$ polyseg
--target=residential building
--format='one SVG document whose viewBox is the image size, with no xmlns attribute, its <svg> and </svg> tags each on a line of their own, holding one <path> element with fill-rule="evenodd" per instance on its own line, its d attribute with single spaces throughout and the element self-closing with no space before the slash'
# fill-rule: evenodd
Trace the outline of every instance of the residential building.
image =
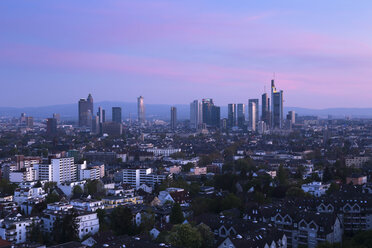
<svg viewBox="0 0 372 248">
<path fill-rule="evenodd" d="M 1 239 L 6 240 L 15 244 L 22 244 L 27 242 L 31 230 L 31 226 L 33 223 L 37 223 L 40 221 L 36 218 L 26 218 L 19 214 L 17 215 L 12 214 L 14 215 L 12 215 L 0 220 L 0 235 Z"/>
<path fill-rule="evenodd" d="M 96 234 L 99 230 L 99 220 L 97 216 L 97 213 L 79 210 L 74 210 L 70 209 L 65 211 L 59 211 L 51 209 L 50 210 L 49 205 L 46 210 L 44 210 L 42 219 L 43 223 L 43 230 L 49 233 L 53 231 L 55 221 L 60 219 L 64 217 L 65 215 L 74 213 L 78 216 L 76 218 L 76 222 L 78 229 L 78 234 L 79 240 L 88 235 L 92 235 Z"/>
<path fill-rule="evenodd" d="M 63 158 L 53 159 L 51 160 L 52 170 L 52 181 L 57 182 L 57 184 L 59 184 L 65 182 L 73 182 L 77 180 L 77 167 L 74 162 L 74 158 L 73 157 L 71 158 Z"/>
<path fill-rule="evenodd" d="M 301 187 L 304 192 L 309 193 L 317 197 L 319 197 L 326 194 L 326 191 L 329 189 L 330 185 L 331 184 L 324 184 L 321 182 L 314 182 L 307 184 L 303 184 L 302 187 Z"/>
</svg>

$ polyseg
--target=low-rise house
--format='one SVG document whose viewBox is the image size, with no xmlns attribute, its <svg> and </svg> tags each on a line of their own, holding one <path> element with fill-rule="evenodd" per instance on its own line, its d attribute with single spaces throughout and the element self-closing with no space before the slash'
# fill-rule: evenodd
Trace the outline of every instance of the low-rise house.
<svg viewBox="0 0 372 248">
<path fill-rule="evenodd" d="M 43 189 L 42 187 L 34 187 L 30 188 L 17 188 L 14 193 L 14 201 L 20 204 L 29 199 L 36 199 L 34 198 L 44 199 L 47 195 Z"/>
<path fill-rule="evenodd" d="M 362 185 L 367 183 L 367 176 L 362 175 L 358 174 L 352 174 L 352 175 L 346 178 L 346 182 L 347 184 L 358 185 Z"/>
<path fill-rule="evenodd" d="M 85 198 L 87 199 L 75 199 L 70 201 L 70 203 L 75 209 L 88 211 L 89 212 L 95 212 L 99 209 L 103 209 L 105 208 L 103 203 L 101 200 L 97 200 L 89 199 Z"/>
<path fill-rule="evenodd" d="M 302 185 L 302 187 L 301 187 L 304 192 L 309 193 L 317 197 L 319 197 L 326 194 L 326 191 L 329 189 L 330 185 L 331 184 L 324 184 L 321 182 L 313 182 L 311 183 Z"/>
<path fill-rule="evenodd" d="M 122 206 L 134 204 L 143 204 L 143 198 L 140 196 L 129 197 L 115 196 L 107 196 L 101 199 L 106 209 L 110 209 L 115 208 L 119 206 Z"/>
</svg>

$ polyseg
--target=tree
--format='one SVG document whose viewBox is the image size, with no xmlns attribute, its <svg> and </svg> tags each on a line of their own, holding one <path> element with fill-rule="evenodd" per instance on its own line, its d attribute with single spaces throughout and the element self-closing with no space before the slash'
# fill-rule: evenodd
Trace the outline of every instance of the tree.
<svg viewBox="0 0 372 248">
<path fill-rule="evenodd" d="M 280 165 L 278 170 L 278 174 L 277 177 L 279 181 L 279 184 L 282 185 L 287 185 L 288 181 L 287 182 L 288 175 L 286 170 L 285 170 L 283 165 Z"/>
<path fill-rule="evenodd" d="M 129 208 L 122 206 L 118 206 L 120 207 L 115 208 L 110 215 L 111 230 L 113 230 L 114 231 L 116 235 L 121 235 L 128 234 L 128 235 L 132 234 L 134 229 L 133 221 L 133 216 L 131 211 Z"/>
<path fill-rule="evenodd" d="M 84 193 L 82 188 L 78 185 L 75 185 L 73 188 L 73 195 L 72 197 L 73 199 L 80 198 L 83 194 Z"/>
<path fill-rule="evenodd" d="M 46 198 L 46 203 L 48 204 L 56 202 L 59 202 L 61 198 L 60 197 L 60 196 L 53 192 L 51 193 L 49 193 Z"/>
<path fill-rule="evenodd" d="M 329 188 L 326 192 L 327 195 L 330 195 L 334 193 L 339 191 L 340 187 L 339 185 L 333 182 L 333 184 L 332 182 Z"/>
<path fill-rule="evenodd" d="M 175 203 L 172 208 L 170 216 L 170 222 L 173 224 L 181 224 L 184 220 L 184 218 L 181 206 L 177 203 Z"/>
<path fill-rule="evenodd" d="M 206 225 L 202 223 L 197 226 L 197 229 L 201 236 L 202 240 L 202 247 L 205 248 L 212 248 L 214 244 L 214 235 L 209 226 Z"/>
<path fill-rule="evenodd" d="M 202 239 L 201 235 L 196 228 L 194 228 L 189 224 L 184 224 L 180 225 L 175 225 L 172 229 L 169 235 L 169 240 L 171 244 L 172 245 L 177 247 L 190 248 L 198 248 L 202 247 Z"/>
<path fill-rule="evenodd" d="M 190 169 L 193 168 L 194 168 L 194 164 L 190 162 L 182 166 L 182 171 L 185 172 L 190 172 Z"/>
<path fill-rule="evenodd" d="M 44 243 L 43 234 L 42 232 L 39 224 L 33 222 L 31 226 L 30 239 L 31 242 L 43 244 Z"/>
<path fill-rule="evenodd" d="M 77 215 L 75 211 L 71 211 L 71 212 L 67 214 L 63 217 L 61 218 L 57 218 L 54 223 L 53 233 L 52 233 L 54 241 L 58 244 L 60 244 L 72 241 L 78 241 L 79 239 L 78 232 Z"/>
<path fill-rule="evenodd" d="M 151 210 L 147 210 L 146 212 L 141 215 L 141 225 L 140 227 L 142 232 L 145 233 L 149 232 L 154 226 L 155 224 L 155 215 Z"/>
<path fill-rule="evenodd" d="M 109 229 L 106 219 L 106 211 L 103 209 L 97 209 L 96 214 L 97 212 L 97 216 L 99 220 L 99 224 L 100 232 L 104 232 L 108 230 Z"/>
<path fill-rule="evenodd" d="M 287 190 L 286 195 L 288 197 L 305 197 L 305 192 L 300 188 L 296 187 L 292 187 Z"/>
<path fill-rule="evenodd" d="M 8 180 L 2 179 L 0 181 L 0 192 L 1 192 L 7 195 L 13 195 L 15 190 L 17 187 L 17 185 L 9 182 Z"/>
</svg>

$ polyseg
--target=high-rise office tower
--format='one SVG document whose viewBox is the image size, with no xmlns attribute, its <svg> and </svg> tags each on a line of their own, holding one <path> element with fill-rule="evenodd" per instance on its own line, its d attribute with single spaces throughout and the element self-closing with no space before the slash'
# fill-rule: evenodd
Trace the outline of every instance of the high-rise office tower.
<svg viewBox="0 0 372 248">
<path fill-rule="evenodd" d="M 228 104 L 228 127 L 231 127 L 229 128 L 236 126 L 237 118 L 237 113 L 236 104 Z"/>
<path fill-rule="evenodd" d="M 272 104 L 271 111 L 271 123 L 272 129 L 276 129 L 276 128 L 280 129 L 283 128 L 283 91 L 278 91 L 275 86 L 274 80 L 272 80 L 271 83 L 271 106 Z"/>
<path fill-rule="evenodd" d="M 140 98 L 139 96 L 137 100 L 138 114 L 138 122 L 143 123 L 144 123 L 146 119 L 145 118 L 145 110 L 144 99 L 141 95 Z"/>
<path fill-rule="evenodd" d="M 122 111 L 121 107 L 113 107 L 112 110 L 112 121 L 118 123 L 122 123 Z"/>
<path fill-rule="evenodd" d="M 203 99 L 202 102 L 202 109 L 203 123 L 211 127 L 219 127 L 220 125 L 220 107 L 215 106 L 213 102 L 213 99 Z"/>
<path fill-rule="evenodd" d="M 57 134 L 57 119 L 55 118 L 48 118 L 47 121 L 47 135 L 49 136 L 53 136 Z"/>
<path fill-rule="evenodd" d="M 57 120 L 57 124 L 60 123 L 60 114 L 58 113 L 53 113 L 53 118 Z"/>
<path fill-rule="evenodd" d="M 256 114 L 253 113 L 256 113 L 257 108 L 258 108 L 255 101 L 253 101 L 249 103 L 249 112 L 254 114 L 249 115 L 251 116 L 250 117 L 249 127 L 251 131 L 256 131 L 257 122 L 256 119 Z"/>
<path fill-rule="evenodd" d="M 262 94 L 262 113 L 261 120 L 265 122 L 267 126 L 270 122 L 270 100 L 267 93 L 263 93 L 265 94 Z"/>
<path fill-rule="evenodd" d="M 91 95 L 92 94 L 89 94 L 87 99 L 80 99 L 79 102 L 78 106 L 79 120 L 79 126 L 82 127 L 91 127 L 92 124 L 91 119 L 92 121 L 93 109 L 93 99 Z"/>
<path fill-rule="evenodd" d="M 104 123 L 105 121 L 105 110 L 101 107 L 99 107 L 98 110 L 97 115 L 99 118 L 99 123 Z"/>
<path fill-rule="evenodd" d="M 91 129 L 93 134 L 99 134 L 100 132 L 100 128 L 99 117 L 97 116 L 93 116 L 92 119 L 92 127 Z"/>
<path fill-rule="evenodd" d="M 193 128 L 198 129 L 201 125 L 203 122 L 202 108 L 202 104 L 200 101 L 196 100 L 194 100 L 190 105 L 190 127 Z"/>
<path fill-rule="evenodd" d="M 245 123 L 245 104 L 237 104 L 237 124 L 239 127 L 243 127 Z"/>
<path fill-rule="evenodd" d="M 296 111 L 289 111 L 287 115 L 287 120 L 289 120 L 291 124 L 295 124 L 296 117 L 295 112 Z"/>
<path fill-rule="evenodd" d="M 171 107 L 171 120 L 170 125 L 171 123 L 171 129 L 175 130 L 177 126 L 177 108 L 175 107 Z"/>
<path fill-rule="evenodd" d="M 255 122 L 255 125 L 257 125 L 257 123 L 259 120 L 259 99 L 249 99 L 248 103 L 249 121 L 249 125 L 251 128 L 252 124 L 253 123 L 251 123 L 254 118 Z M 255 107 L 253 113 L 252 110 L 252 106 L 253 102 L 255 105 Z"/>
<path fill-rule="evenodd" d="M 212 106 L 211 121 L 211 126 L 213 127 L 215 127 L 219 128 L 220 126 L 221 119 L 220 116 L 220 107 L 218 106 Z"/>
<path fill-rule="evenodd" d="M 101 133 L 102 135 L 103 127 L 103 123 L 105 123 L 105 110 L 101 107 L 99 107 L 98 110 L 97 114 L 99 125 L 98 133 Z"/>
</svg>

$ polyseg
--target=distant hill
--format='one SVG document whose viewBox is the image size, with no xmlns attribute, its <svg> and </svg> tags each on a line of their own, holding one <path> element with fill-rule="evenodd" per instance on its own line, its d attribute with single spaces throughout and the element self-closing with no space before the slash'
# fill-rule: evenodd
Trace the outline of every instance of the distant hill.
<svg viewBox="0 0 372 248">
<path fill-rule="evenodd" d="M 60 113 L 62 120 L 77 120 L 78 112 L 78 103 L 74 104 L 69 104 L 34 107 L 25 107 L 21 108 L 7 107 L 0 107 L 0 116 L 13 117 L 19 117 L 21 113 L 25 112 L 28 116 L 32 116 L 37 119 L 42 119 L 51 117 L 53 113 Z M 318 116 L 325 119 L 328 115 L 332 115 L 335 118 L 341 118 L 348 116 L 355 118 L 372 118 L 372 108 L 338 108 L 316 109 L 312 109 L 293 107 L 285 107 L 284 110 L 286 114 L 289 110 L 293 110 L 300 115 L 307 115 Z M 189 105 L 183 104 L 178 105 L 160 104 L 146 104 L 146 116 L 149 118 L 154 118 L 168 120 L 170 119 L 170 106 L 177 106 L 177 114 L 179 120 L 189 119 Z M 106 117 L 109 121 L 111 118 L 111 107 L 122 107 L 123 111 L 123 118 L 129 118 L 130 114 L 133 119 L 137 118 L 137 103 L 123 102 L 115 102 L 106 101 L 102 102 L 98 102 L 94 104 L 96 112 L 99 106 L 103 107 L 106 111 Z M 221 118 L 227 117 L 227 106 L 221 106 Z"/>
</svg>

